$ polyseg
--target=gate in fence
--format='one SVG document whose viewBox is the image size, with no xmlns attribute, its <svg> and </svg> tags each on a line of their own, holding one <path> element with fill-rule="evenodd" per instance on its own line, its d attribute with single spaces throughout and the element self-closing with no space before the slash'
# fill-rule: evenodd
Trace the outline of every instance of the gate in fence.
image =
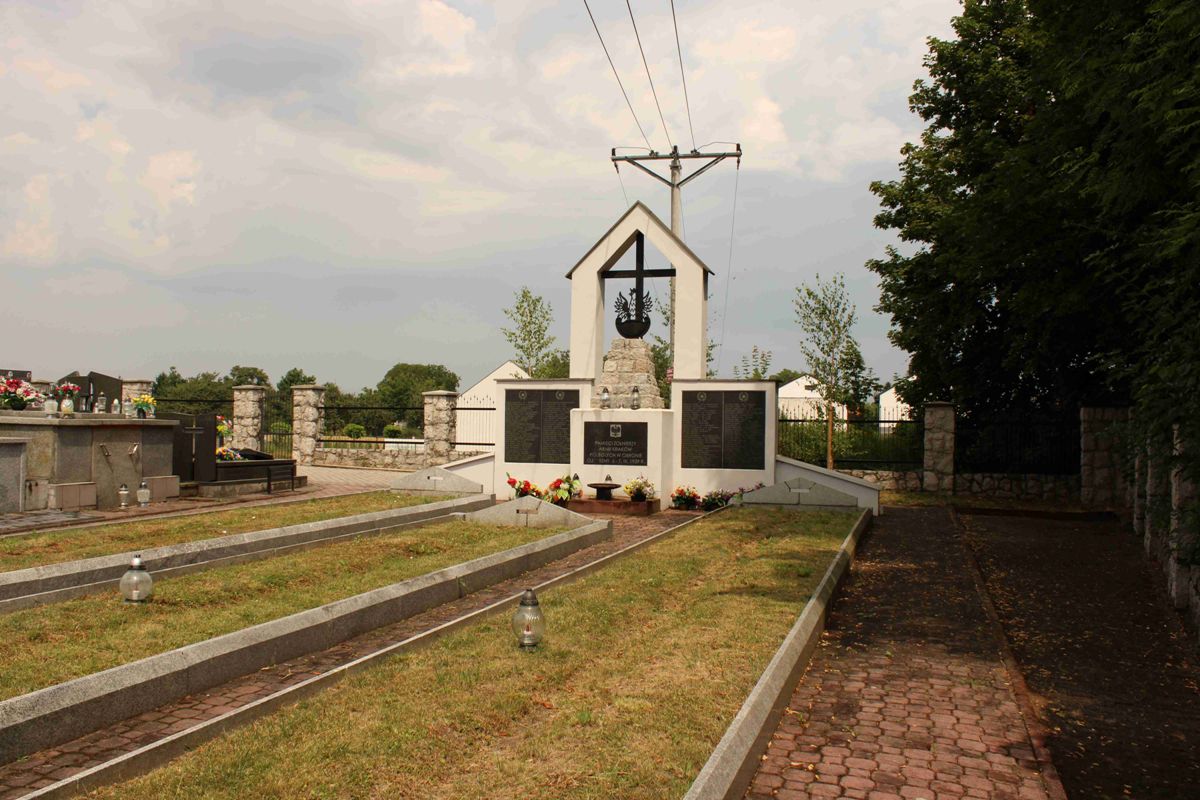
<svg viewBox="0 0 1200 800">
<path fill-rule="evenodd" d="M 291 392 L 282 393 L 273 388 L 268 388 L 264 400 L 262 431 L 262 450 L 276 458 L 292 458 L 293 410 Z"/>
<path fill-rule="evenodd" d="M 1079 413 L 1075 410 L 1061 415 L 1028 415 L 959 417 L 956 422 L 955 439 L 955 473 L 960 474 L 986 473 L 1078 476 L 1080 469 L 1080 436 Z"/>
</svg>

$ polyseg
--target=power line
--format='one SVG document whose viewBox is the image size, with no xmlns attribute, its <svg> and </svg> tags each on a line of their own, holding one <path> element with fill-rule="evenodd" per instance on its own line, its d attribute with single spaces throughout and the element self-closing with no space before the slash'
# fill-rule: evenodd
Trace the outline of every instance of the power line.
<svg viewBox="0 0 1200 800">
<path fill-rule="evenodd" d="M 686 83 L 686 78 L 682 58 L 682 54 L 674 4 L 674 0 L 670 0 L 670 3 L 681 72 L 681 77 L 689 126 L 689 130 L 693 144 L 693 150 L 697 150 L 695 139 L 689 100 Z"/>
<path fill-rule="evenodd" d="M 626 0 L 626 4 L 628 9 L 635 34 L 636 39 L 646 72 L 652 93 L 668 143 L 673 147 L 673 143 L 670 136 L 661 108 L 649 69 L 648 64 L 640 38 L 632 9 L 630 0 Z"/>
<path fill-rule="evenodd" d="M 721 337 L 717 360 L 717 373 L 719 374 L 723 355 L 729 292 L 729 287 L 733 277 L 732 272 L 732 260 L 736 219 L 737 200 L 740 175 L 740 161 L 735 174 L 735 187 L 734 191 L 729 248 L 727 262 L 727 274 L 721 324 Z"/>
<path fill-rule="evenodd" d="M 584 4 L 601 44 L 611 68 L 638 128 L 648 148 L 653 152 L 653 148 L 650 143 L 642 127 L 626 91 L 623 86 L 611 57 L 600 32 L 597 24 L 588 4 L 587 0 L 583 0 Z"/>
<path fill-rule="evenodd" d="M 623 210 L 628 208 L 631 204 L 628 197 L 623 181 L 623 179 L 620 174 L 618 165 L 614 164 L 616 172 L 625 200 L 625 205 Z"/>
</svg>

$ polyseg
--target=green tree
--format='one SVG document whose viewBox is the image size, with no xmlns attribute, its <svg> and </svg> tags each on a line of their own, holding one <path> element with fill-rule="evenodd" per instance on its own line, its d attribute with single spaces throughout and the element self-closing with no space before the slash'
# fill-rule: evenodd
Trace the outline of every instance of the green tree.
<svg viewBox="0 0 1200 800">
<path fill-rule="evenodd" d="M 247 385 L 272 386 L 268 374 L 262 369 L 255 367 L 247 367 L 236 365 L 229 370 L 228 380 L 231 386 Z"/>
<path fill-rule="evenodd" d="M 439 390 L 456 391 L 460 381 L 459 376 L 442 365 L 398 363 L 391 368 L 377 386 L 379 402 L 393 409 L 408 409 L 387 422 L 399 421 L 410 427 L 420 427 L 422 418 L 423 392 Z"/>
<path fill-rule="evenodd" d="M 513 348 L 515 355 L 513 360 L 533 378 L 547 377 L 542 374 L 557 353 L 553 348 L 556 338 L 548 333 L 553 317 L 552 307 L 543 297 L 534 294 L 527 286 L 516 293 L 514 306 L 503 311 L 514 325 L 513 329 L 501 327 L 502 334 Z"/>
<path fill-rule="evenodd" d="M 755 380 L 766 380 L 768 375 L 773 354 L 770 350 L 761 349 L 755 344 L 750 353 L 742 357 L 741 364 L 733 367 L 734 376 L 738 379 Z"/>
<path fill-rule="evenodd" d="M 803 373 L 797 371 L 789 368 L 785 368 L 771 375 L 769 379 L 781 386 L 791 382 L 798 378 L 802 377 Z"/>
<path fill-rule="evenodd" d="M 794 303 L 797 319 L 804 336 L 801 343 L 801 351 L 807 361 L 809 374 L 815 379 L 819 396 L 824 401 L 827 433 L 826 462 L 829 469 L 834 468 L 833 445 L 834 404 L 845 401 L 851 390 L 845 355 L 853 339 L 851 332 L 856 319 L 856 309 L 849 299 L 843 276 L 839 275 L 824 283 L 817 274 L 814 286 L 804 285 L 797 288 Z"/>
<path fill-rule="evenodd" d="M 536 376 L 531 376 L 543 379 L 560 379 L 570 377 L 570 369 L 569 352 L 565 349 L 554 349 L 548 354 Z"/>
<path fill-rule="evenodd" d="M 841 401 L 845 404 L 850 415 L 862 418 L 866 411 L 866 406 L 875 400 L 880 390 L 881 385 L 871 368 L 866 366 L 858 343 L 851 337 L 844 348 L 841 359 L 845 375 L 845 394 Z"/>
</svg>

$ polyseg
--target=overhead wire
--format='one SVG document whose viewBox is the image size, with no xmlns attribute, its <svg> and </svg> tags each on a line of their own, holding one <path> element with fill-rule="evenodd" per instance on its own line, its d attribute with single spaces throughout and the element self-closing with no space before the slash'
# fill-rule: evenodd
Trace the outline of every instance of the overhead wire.
<svg viewBox="0 0 1200 800">
<path fill-rule="evenodd" d="M 653 152 L 653 149 L 638 118 L 621 80 L 601 34 L 595 19 L 588 4 L 587 0 L 583 0 L 585 7 L 593 25 L 614 75 L 625 99 L 628 107 L 643 138 L 648 148 Z"/>
<path fill-rule="evenodd" d="M 734 189 L 729 246 L 727 261 L 727 272 L 721 322 L 721 335 L 717 358 L 717 373 L 719 374 L 725 343 L 725 335 L 730 284 L 733 278 L 732 261 L 736 220 L 737 201 L 740 178 L 740 159 L 735 174 L 735 185 Z"/>
<path fill-rule="evenodd" d="M 686 77 L 682 57 L 682 52 L 674 4 L 674 0 L 670 0 L 670 4 L 680 66 L 682 83 L 689 126 L 689 131 L 693 145 L 693 151 L 697 150 L 691 112 L 686 83 Z"/>
<path fill-rule="evenodd" d="M 643 47 L 640 38 L 630 0 L 626 0 L 627 9 L 628 9 L 636 39 L 652 93 L 668 143 L 673 147 L 673 143 L 669 132 L 653 82 Z"/>
</svg>

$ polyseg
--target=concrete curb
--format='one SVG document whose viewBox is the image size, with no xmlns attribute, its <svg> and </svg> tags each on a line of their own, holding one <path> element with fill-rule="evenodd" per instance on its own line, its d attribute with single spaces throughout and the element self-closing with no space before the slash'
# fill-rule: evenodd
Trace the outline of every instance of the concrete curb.
<svg viewBox="0 0 1200 800">
<path fill-rule="evenodd" d="M 64 779 L 24 796 L 21 800 L 61 800 L 146 773 L 224 733 L 250 723 L 279 709 L 315 694 L 328 686 L 373 666 L 375 662 L 401 651 L 433 643 L 442 636 L 492 615 L 509 609 L 521 596 L 517 593 L 412 636 L 254 702 Z M 726 506 L 691 519 L 533 587 L 538 592 L 577 581 L 616 560 L 632 554 L 685 528 L 732 507 Z"/>
<path fill-rule="evenodd" d="M 598 521 L 586 526 L 294 614 L 86 676 L 0 702 L 0 763 L 6 763 L 246 674 L 269 665 L 332 646 L 351 637 L 393 623 L 559 559 L 612 536 L 612 522 Z"/>
<path fill-rule="evenodd" d="M 487 508 L 494 504 L 494 495 L 473 495 L 439 502 L 299 524 L 142 550 L 143 561 L 156 578 L 179 575 L 230 564 L 267 558 L 345 538 L 386 534 L 410 525 L 427 523 L 440 517 Z M 116 586 L 127 568 L 134 551 L 0 573 L 0 613 L 64 600 Z"/>
<path fill-rule="evenodd" d="M 749 785 L 798 680 L 808 663 L 822 633 L 832 597 L 839 583 L 850 567 L 860 538 L 871 525 L 872 510 L 864 509 L 830 565 L 817 588 L 686 794 L 683 800 L 735 800 L 743 796 Z"/>
</svg>

